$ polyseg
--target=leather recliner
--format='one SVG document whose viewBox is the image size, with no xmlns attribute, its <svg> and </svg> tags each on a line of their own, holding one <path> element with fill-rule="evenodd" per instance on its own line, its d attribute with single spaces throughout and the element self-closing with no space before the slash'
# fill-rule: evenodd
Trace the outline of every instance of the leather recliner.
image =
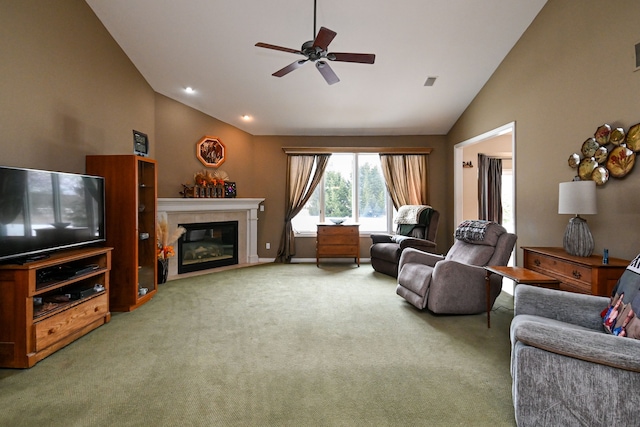
<svg viewBox="0 0 640 427">
<path fill-rule="evenodd" d="M 398 265 L 402 251 L 407 248 L 413 248 L 428 252 L 435 252 L 436 248 L 436 240 L 439 218 L 439 212 L 431 208 L 422 212 L 419 222 L 412 227 L 407 227 L 402 224 L 398 224 L 395 235 L 381 233 L 375 234 L 371 234 L 372 244 L 370 250 L 371 266 L 377 271 L 396 278 L 398 274 Z M 406 235 L 402 233 L 410 229 Z"/>
</svg>

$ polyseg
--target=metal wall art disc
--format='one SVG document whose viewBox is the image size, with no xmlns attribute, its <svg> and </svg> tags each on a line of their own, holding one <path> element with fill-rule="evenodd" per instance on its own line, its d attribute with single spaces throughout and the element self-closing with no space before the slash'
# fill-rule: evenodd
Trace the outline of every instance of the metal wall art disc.
<svg viewBox="0 0 640 427">
<path fill-rule="evenodd" d="M 597 163 L 599 164 L 603 164 L 607 160 L 608 156 L 608 151 L 607 147 L 603 146 L 600 146 L 596 151 L 594 157 Z"/>
<path fill-rule="evenodd" d="M 630 149 L 636 153 L 640 151 L 640 122 L 630 128 L 627 134 L 626 141 L 626 146 Z"/>
<path fill-rule="evenodd" d="M 606 165 L 606 166 L 610 173 L 610 175 L 616 178 L 621 178 L 627 175 L 633 168 L 635 164 L 635 153 L 631 150 L 624 146 L 614 147 L 609 156 Z"/>
<path fill-rule="evenodd" d="M 589 158 L 585 158 L 581 161 L 578 169 L 578 173 L 579 177 L 583 180 L 590 180 L 594 170 L 598 165 L 594 158 L 590 157 Z"/>
<path fill-rule="evenodd" d="M 599 146 L 599 145 L 594 138 L 589 138 L 582 144 L 581 151 L 584 157 L 593 157 L 595 153 Z"/>
<path fill-rule="evenodd" d="M 595 181 L 596 185 L 600 186 L 605 184 L 608 181 L 609 177 L 609 172 L 606 167 L 602 166 L 599 166 L 593 171 L 592 176 L 592 180 Z"/>
<path fill-rule="evenodd" d="M 568 162 L 569 166 L 572 168 L 576 168 L 579 166 L 580 162 L 580 156 L 576 153 L 574 153 L 569 157 Z"/>
<path fill-rule="evenodd" d="M 609 141 L 611 132 L 611 127 L 607 124 L 603 124 L 603 125 L 599 127 L 596 131 L 594 135 L 596 142 L 601 145 L 605 145 L 610 142 Z"/>
<path fill-rule="evenodd" d="M 609 140 L 613 145 L 618 146 L 625 142 L 625 132 L 623 128 L 618 127 L 611 132 Z"/>
</svg>

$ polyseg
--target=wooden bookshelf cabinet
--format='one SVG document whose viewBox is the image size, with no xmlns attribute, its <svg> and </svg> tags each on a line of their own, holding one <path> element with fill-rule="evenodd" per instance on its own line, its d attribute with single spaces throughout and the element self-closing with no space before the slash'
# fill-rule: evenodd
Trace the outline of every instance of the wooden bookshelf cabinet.
<svg viewBox="0 0 640 427">
<path fill-rule="evenodd" d="M 316 263 L 318 267 L 320 258 L 349 258 L 353 257 L 358 266 L 360 266 L 359 225 L 330 225 L 318 224 L 317 229 Z"/>
<path fill-rule="evenodd" d="M 0 265 L 0 367 L 9 368 L 30 368 L 39 361 L 94 329 L 110 321 L 109 300 L 109 279 L 111 264 L 111 248 L 86 248 L 53 253 L 49 258 L 24 264 Z"/>
<path fill-rule="evenodd" d="M 105 177 L 105 199 L 107 245 L 113 248 L 113 266 L 111 276 L 110 311 L 123 312 L 132 311 L 150 300 L 157 291 L 157 245 L 156 232 L 157 210 L 157 178 L 156 161 L 145 157 L 130 155 L 99 155 L 86 157 L 86 173 Z"/>
</svg>

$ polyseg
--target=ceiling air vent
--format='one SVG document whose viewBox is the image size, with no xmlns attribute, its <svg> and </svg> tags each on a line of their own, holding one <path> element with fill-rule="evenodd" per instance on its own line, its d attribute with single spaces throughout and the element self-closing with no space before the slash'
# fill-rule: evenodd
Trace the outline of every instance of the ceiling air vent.
<svg viewBox="0 0 640 427">
<path fill-rule="evenodd" d="M 424 85 L 425 86 L 429 87 L 434 85 L 435 81 L 436 81 L 437 77 L 428 77 Z"/>
</svg>

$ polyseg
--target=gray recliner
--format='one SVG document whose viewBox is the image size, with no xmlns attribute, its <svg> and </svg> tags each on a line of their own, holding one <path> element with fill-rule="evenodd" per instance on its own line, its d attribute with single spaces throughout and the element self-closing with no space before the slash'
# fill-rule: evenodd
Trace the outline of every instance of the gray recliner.
<svg viewBox="0 0 640 427">
<path fill-rule="evenodd" d="M 402 252 L 399 264 L 398 284 L 395 292 L 419 309 L 428 308 L 431 312 L 446 314 L 475 314 L 487 311 L 485 271 L 483 267 L 487 265 L 498 266 L 507 265 L 517 239 L 516 235 L 508 232 L 498 223 L 483 221 L 464 221 L 456 231 L 456 239 L 454 244 L 445 256 L 432 254 L 408 248 Z M 502 277 L 492 274 L 490 288 L 491 306 L 495 301 L 502 289 Z"/>
<path fill-rule="evenodd" d="M 510 331 L 512 390 L 516 421 L 518 427 L 537 426 L 638 426 L 638 391 L 640 387 L 640 340 L 606 333 L 601 314 L 609 305 L 611 298 L 548 289 L 527 285 L 518 285 L 515 290 L 514 301 L 515 309 Z M 631 305 L 638 309 L 638 273 L 630 287 L 635 288 L 636 296 Z M 637 323 L 634 331 L 628 327 L 630 336 L 640 337 Z M 617 289 L 629 271 L 628 268 L 618 283 Z M 623 323 L 626 316 L 620 316 Z M 627 291 L 625 296 L 632 294 Z"/>
<path fill-rule="evenodd" d="M 370 256 L 372 268 L 377 271 L 396 278 L 398 274 L 398 265 L 401 254 L 405 248 L 413 248 L 428 252 L 434 252 L 436 249 L 436 240 L 439 218 L 439 212 L 434 209 L 430 208 L 422 211 L 420 218 L 417 224 L 412 225 L 398 224 L 394 235 L 382 233 L 371 234 L 372 244 L 370 248 Z"/>
</svg>

